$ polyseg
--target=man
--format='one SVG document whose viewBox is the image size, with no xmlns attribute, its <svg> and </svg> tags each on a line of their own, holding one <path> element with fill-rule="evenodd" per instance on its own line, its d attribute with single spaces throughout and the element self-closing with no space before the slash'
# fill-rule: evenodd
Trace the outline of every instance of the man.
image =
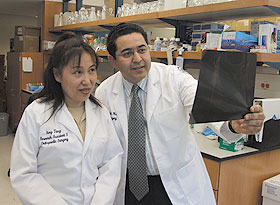
<svg viewBox="0 0 280 205">
<path fill-rule="evenodd" d="M 107 44 L 109 55 L 108 59 L 111 65 L 120 71 L 110 77 L 101 84 L 96 91 L 96 97 L 109 108 L 116 130 L 124 150 L 122 169 L 122 177 L 116 199 L 114 204 L 126 204 L 132 205 L 143 204 L 147 205 L 154 204 L 163 205 L 167 204 L 184 205 L 188 204 L 207 205 L 216 204 L 210 180 L 198 147 L 188 124 L 189 118 L 196 92 L 197 82 L 191 75 L 180 71 L 174 66 L 169 66 L 158 63 L 151 63 L 151 59 L 148 46 L 147 35 L 141 27 L 133 24 L 123 23 L 116 26 L 109 34 Z M 244 119 L 227 122 L 212 123 L 214 130 L 229 141 L 236 141 L 244 135 L 236 133 L 253 134 L 259 132 L 263 124 L 264 116 L 261 106 L 252 106 L 250 114 L 245 115 Z M 139 123 L 144 129 L 144 140 L 137 141 L 142 137 L 141 127 L 136 127 Z M 138 117 L 135 124 L 135 115 L 141 112 L 144 117 L 144 122 L 142 122 L 143 117 Z M 144 149 L 144 165 L 141 156 Z M 141 103 L 140 111 L 135 107 Z M 138 170 L 134 171 L 135 165 Z M 144 169 L 145 176 L 142 175 Z"/>
</svg>

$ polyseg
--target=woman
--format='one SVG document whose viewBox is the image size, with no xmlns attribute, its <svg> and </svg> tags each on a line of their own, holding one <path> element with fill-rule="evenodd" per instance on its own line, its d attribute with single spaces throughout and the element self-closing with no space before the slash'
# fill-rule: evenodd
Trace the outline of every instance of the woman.
<svg viewBox="0 0 280 205">
<path fill-rule="evenodd" d="M 11 161 L 11 184 L 24 204 L 49 204 L 53 205 L 68 204 L 113 204 L 120 177 L 122 150 L 113 126 L 109 113 L 91 94 L 95 86 L 97 76 L 98 58 L 94 51 L 82 38 L 72 33 L 66 33 L 59 38 L 54 47 L 47 67 L 44 73 L 44 89 L 38 94 L 37 99 L 27 107 L 18 126 L 12 150 Z"/>
</svg>

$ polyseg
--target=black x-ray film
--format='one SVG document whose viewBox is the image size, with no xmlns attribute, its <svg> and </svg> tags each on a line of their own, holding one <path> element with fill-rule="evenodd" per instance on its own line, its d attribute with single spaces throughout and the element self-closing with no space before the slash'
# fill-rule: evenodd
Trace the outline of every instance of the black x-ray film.
<svg viewBox="0 0 280 205">
<path fill-rule="evenodd" d="M 234 51 L 223 51 L 205 50 L 202 55 L 198 85 L 194 103 L 190 119 L 191 124 L 197 123 L 214 122 L 238 119 L 242 119 L 245 114 L 249 112 L 249 108 L 253 105 L 256 69 L 256 59 L 257 57 L 255 53 L 250 53 Z"/>
</svg>

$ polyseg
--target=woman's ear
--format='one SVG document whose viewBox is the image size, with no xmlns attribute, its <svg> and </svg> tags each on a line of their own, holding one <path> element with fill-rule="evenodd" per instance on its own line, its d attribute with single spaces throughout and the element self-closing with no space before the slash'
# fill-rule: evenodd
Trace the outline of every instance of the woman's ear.
<svg viewBox="0 0 280 205">
<path fill-rule="evenodd" d="M 61 80 L 61 76 L 57 68 L 53 68 L 53 72 L 55 80 L 60 83 L 61 83 L 62 79 Z"/>
</svg>

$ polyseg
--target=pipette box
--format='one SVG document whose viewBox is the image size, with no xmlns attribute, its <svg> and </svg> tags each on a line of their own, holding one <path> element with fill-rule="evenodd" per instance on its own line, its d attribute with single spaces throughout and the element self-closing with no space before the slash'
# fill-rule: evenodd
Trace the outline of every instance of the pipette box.
<svg viewBox="0 0 280 205">
<path fill-rule="evenodd" d="M 224 49 L 232 49 L 239 50 L 247 52 L 254 46 L 257 45 L 258 41 L 258 38 L 242 32 L 238 31 L 224 31 L 222 35 L 221 48 Z"/>
<path fill-rule="evenodd" d="M 276 176 L 270 178 L 263 181 L 262 187 L 263 205 L 280 205 L 280 175 L 276 175 Z"/>
</svg>

